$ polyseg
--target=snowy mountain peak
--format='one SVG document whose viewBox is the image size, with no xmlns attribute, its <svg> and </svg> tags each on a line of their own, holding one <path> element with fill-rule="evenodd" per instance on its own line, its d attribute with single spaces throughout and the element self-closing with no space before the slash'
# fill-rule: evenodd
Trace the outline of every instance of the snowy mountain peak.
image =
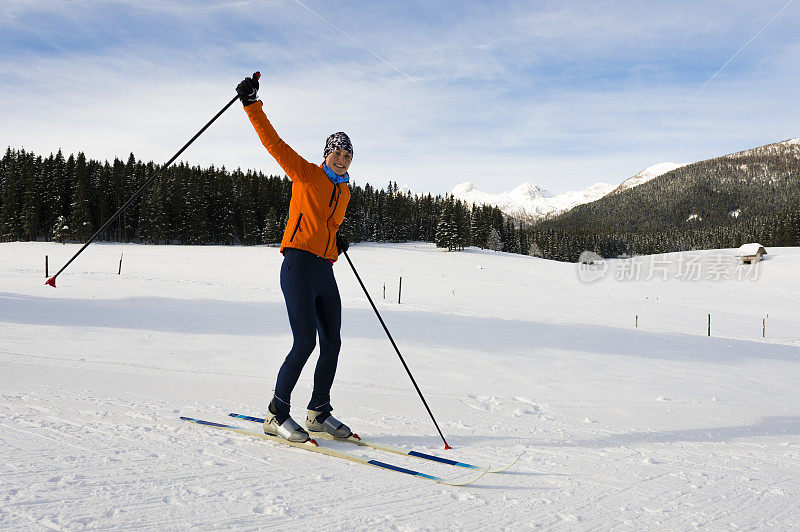
<svg viewBox="0 0 800 532">
<path fill-rule="evenodd" d="M 651 178 L 656 177 L 685 165 L 671 162 L 662 162 L 651 166 L 637 173 L 634 177 L 645 178 Z"/>
<path fill-rule="evenodd" d="M 527 183 L 523 183 L 510 191 L 509 195 L 521 198 L 552 198 L 553 194 L 547 190 L 542 188 L 538 185 Z"/>
<path fill-rule="evenodd" d="M 507 215 L 525 218 L 539 218 L 569 209 L 579 204 L 590 202 L 600 198 L 613 190 L 615 186 L 600 183 L 593 185 L 584 191 L 572 192 L 556 195 L 538 185 L 525 182 L 509 191 L 498 194 L 491 194 L 480 191 L 470 181 L 456 185 L 452 190 L 452 196 L 467 203 L 491 205 L 497 206 Z"/>
<path fill-rule="evenodd" d="M 451 193 L 455 196 L 458 197 L 463 194 L 468 194 L 478 190 L 476 186 L 470 182 L 465 182 L 455 185 Z"/>
<path fill-rule="evenodd" d="M 686 165 L 670 162 L 662 162 L 646 168 L 621 183 L 614 192 L 620 192 L 629 189 L 647 182 L 661 175 Z"/>
</svg>

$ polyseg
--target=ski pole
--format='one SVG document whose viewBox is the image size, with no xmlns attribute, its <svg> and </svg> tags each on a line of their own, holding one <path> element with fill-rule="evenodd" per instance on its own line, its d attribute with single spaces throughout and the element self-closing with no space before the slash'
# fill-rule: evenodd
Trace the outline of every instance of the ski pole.
<svg viewBox="0 0 800 532">
<path fill-rule="evenodd" d="M 134 202 L 152 183 L 164 170 L 168 167 L 207 129 L 238 99 L 238 94 L 236 95 L 208 122 L 163 166 L 152 176 L 123 204 L 121 208 L 106 221 L 97 231 L 69 260 L 54 276 L 53 276 L 44 283 L 56 288 L 55 278 L 60 274 L 101 234 L 124 212 L 130 204 Z M 256 80 L 260 78 L 260 72 L 256 72 L 252 75 Z"/>
<path fill-rule="evenodd" d="M 402 364 L 409 376 L 436 428 L 445 445 L 445 450 L 451 449 L 434 417 L 432 412 L 427 403 L 409 368 L 399 350 L 394 340 L 374 303 L 346 251 L 343 253 L 351 267 L 360 285 L 368 299 L 381 324 L 397 354 Z"/>
</svg>

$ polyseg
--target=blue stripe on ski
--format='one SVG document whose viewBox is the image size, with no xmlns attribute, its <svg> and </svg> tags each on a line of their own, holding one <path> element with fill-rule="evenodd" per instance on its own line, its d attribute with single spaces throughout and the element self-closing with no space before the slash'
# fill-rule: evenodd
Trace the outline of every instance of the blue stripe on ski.
<svg viewBox="0 0 800 532">
<path fill-rule="evenodd" d="M 443 482 L 443 480 L 439 477 L 434 476 L 425 474 L 420 472 L 408 469 L 375 460 L 368 460 L 367 463 L 373 465 L 384 468 L 399 472 L 408 474 L 413 476 L 417 476 L 432 480 L 439 482 Z"/>
<path fill-rule="evenodd" d="M 456 461 L 416 451 L 410 450 L 412 451 L 406 451 L 408 455 L 442 463 L 455 466 L 472 469 L 478 470 L 482 469 L 480 467 L 474 465 Z"/>
<path fill-rule="evenodd" d="M 244 420 L 258 423 L 262 423 L 265 421 L 264 418 L 255 417 L 251 416 L 247 416 L 242 414 L 236 414 L 232 413 L 228 415 L 235 418 Z"/>
<path fill-rule="evenodd" d="M 180 416 L 181 420 L 187 421 L 203 425 L 207 425 L 222 428 L 239 429 L 240 427 L 212 422 L 188 417 Z"/>
</svg>

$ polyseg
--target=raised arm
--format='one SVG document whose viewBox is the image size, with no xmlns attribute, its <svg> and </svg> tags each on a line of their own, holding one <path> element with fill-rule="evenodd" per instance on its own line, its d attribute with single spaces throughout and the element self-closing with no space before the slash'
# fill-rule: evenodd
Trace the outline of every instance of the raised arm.
<svg viewBox="0 0 800 532">
<path fill-rule="evenodd" d="M 305 160 L 280 138 L 263 111 L 263 103 L 257 99 L 258 81 L 251 78 L 247 78 L 236 87 L 246 113 L 264 146 L 293 181 L 309 181 L 317 170 L 317 166 Z"/>
</svg>

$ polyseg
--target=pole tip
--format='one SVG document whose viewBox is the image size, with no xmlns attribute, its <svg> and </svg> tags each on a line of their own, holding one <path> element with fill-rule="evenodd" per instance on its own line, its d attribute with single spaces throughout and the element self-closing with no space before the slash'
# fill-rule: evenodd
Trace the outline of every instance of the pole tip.
<svg viewBox="0 0 800 532">
<path fill-rule="evenodd" d="M 52 277 L 46 281 L 45 285 L 49 285 L 55 288 L 56 287 L 56 283 L 55 282 L 56 276 L 54 276 Z"/>
</svg>

